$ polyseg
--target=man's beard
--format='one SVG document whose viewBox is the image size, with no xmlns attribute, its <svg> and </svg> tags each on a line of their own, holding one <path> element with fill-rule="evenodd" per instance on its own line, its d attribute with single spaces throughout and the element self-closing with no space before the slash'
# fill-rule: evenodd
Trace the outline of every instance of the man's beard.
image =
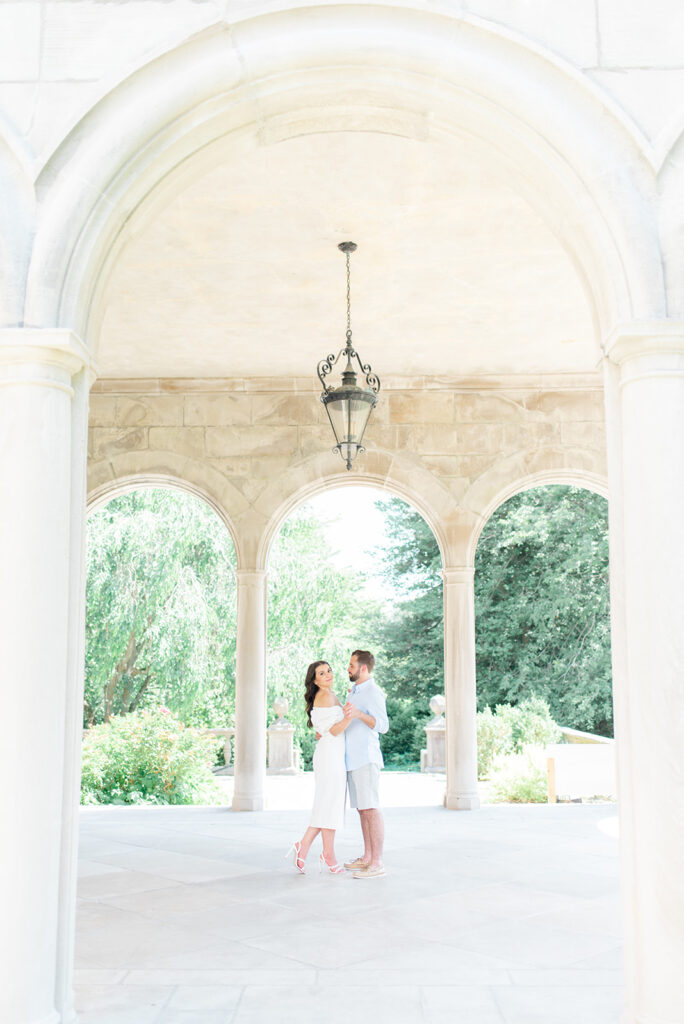
<svg viewBox="0 0 684 1024">
<path fill-rule="evenodd" d="M 357 672 L 354 674 L 349 673 L 349 676 L 350 682 L 356 683 L 358 680 L 360 672 L 358 669 Z"/>
</svg>

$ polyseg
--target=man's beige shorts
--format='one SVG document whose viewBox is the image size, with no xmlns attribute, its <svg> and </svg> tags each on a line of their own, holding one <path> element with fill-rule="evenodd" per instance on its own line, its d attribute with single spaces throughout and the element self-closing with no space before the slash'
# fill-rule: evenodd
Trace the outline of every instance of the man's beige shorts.
<svg viewBox="0 0 684 1024">
<path fill-rule="evenodd" d="M 347 777 L 350 799 L 350 807 L 361 810 L 379 808 L 379 793 L 380 767 L 377 763 L 368 763 L 356 769 L 347 772 Z"/>
</svg>

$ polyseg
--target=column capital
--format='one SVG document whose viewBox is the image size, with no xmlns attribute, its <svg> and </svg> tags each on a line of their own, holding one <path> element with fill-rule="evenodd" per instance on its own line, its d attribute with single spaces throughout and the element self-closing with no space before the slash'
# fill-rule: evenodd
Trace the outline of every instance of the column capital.
<svg viewBox="0 0 684 1024">
<path fill-rule="evenodd" d="M 22 385 L 47 386 L 69 391 L 70 378 L 85 368 L 90 368 L 92 378 L 94 372 L 89 351 L 80 338 L 69 329 L 59 328 L 1 328 L 0 333 L 0 387 Z"/>
<path fill-rule="evenodd" d="M 457 566 L 445 567 L 440 571 L 445 585 L 459 584 L 457 585 L 468 585 L 473 583 L 475 571 L 474 566 Z"/>
<path fill-rule="evenodd" d="M 619 325 L 606 337 L 603 347 L 605 356 L 617 365 L 621 365 L 636 358 L 645 357 L 671 357 L 673 361 L 672 366 L 676 370 L 679 357 L 684 356 L 684 320 L 668 319 L 656 319 L 649 321 L 636 321 Z"/>
</svg>

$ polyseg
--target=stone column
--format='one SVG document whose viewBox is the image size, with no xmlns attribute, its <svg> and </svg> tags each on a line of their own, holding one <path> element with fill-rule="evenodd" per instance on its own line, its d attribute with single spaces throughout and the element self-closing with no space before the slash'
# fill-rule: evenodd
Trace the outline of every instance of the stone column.
<svg viewBox="0 0 684 1024">
<path fill-rule="evenodd" d="M 63 802 L 63 824 L 60 863 L 56 1003 L 63 1024 L 75 1024 L 77 1019 L 74 1007 L 73 978 L 74 966 L 76 901 L 78 869 L 79 817 L 81 781 L 81 756 L 83 716 L 85 646 L 86 521 L 88 421 L 89 395 L 94 376 L 89 369 L 84 369 L 73 378 L 74 397 L 72 401 L 71 434 L 71 515 L 69 619 L 67 662 L 67 678 Z"/>
<path fill-rule="evenodd" d="M 618 504 L 611 518 L 611 563 L 614 543 L 618 562 L 610 584 L 618 631 L 615 668 L 616 739 L 621 807 L 622 866 L 627 875 L 622 880 L 628 984 L 625 1024 L 682 1024 L 681 972 L 684 961 L 684 875 L 681 864 L 684 847 L 684 816 L 681 812 L 684 783 L 684 540 L 681 521 L 684 508 L 684 323 L 636 324 L 616 333 L 607 343 L 607 355 L 619 368 L 619 406 L 607 420 L 609 432 L 621 431 L 619 444 L 609 435 L 609 451 L 614 450 L 611 467 L 611 500 Z"/>
<path fill-rule="evenodd" d="M 453 567 L 443 569 L 444 595 L 446 733 L 446 760 L 447 782 L 445 805 L 448 809 L 465 810 L 476 809 L 480 806 L 477 783 L 476 693 L 474 586 L 474 567 Z"/>
<path fill-rule="evenodd" d="M 266 754 L 266 681 L 265 676 L 266 654 L 266 587 L 267 575 L 266 571 L 238 570 L 236 664 L 236 727 L 234 765 L 234 793 L 232 807 L 234 811 L 262 810 L 264 806 L 264 786 Z"/>
<path fill-rule="evenodd" d="M 3 932 L 3 984 L 0 988 L 0 1019 L 5 1024 L 63 1024 L 59 1000 L 63 901 L 75 902 L 73 878 L 64 889 L 61 878 L 65 831 L 76 827 L 73 815 L 65 822 L 65 745 L 73 723 L 66 728 L 67 716 L 74 713 L 69 669 L 75 653 L 69 641 L 75 591 L 72 584 L 74 534 L 71 521 L 75 473 L 80 481 L 84 468 L 85 450 L 73 450 L 73 378 L 87 362 L 87 351 L 68 330 L 7 330 L 0 331 L 0 620 L 3 632 L 3 739 L 0 745 L 0 819 L 4 836 L 0 846 L 0 906 Z"/>
</svg>

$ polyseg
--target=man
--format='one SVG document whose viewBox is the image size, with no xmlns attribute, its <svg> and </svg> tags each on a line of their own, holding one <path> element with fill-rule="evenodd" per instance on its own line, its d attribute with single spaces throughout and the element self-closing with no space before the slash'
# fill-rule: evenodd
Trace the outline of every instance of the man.
<svg viewBox="0 0 684 1024">
<path fill-rule="evenodd" d="M 371 677 L 376 659 L 369 651 L 357 650 L 352 653 L 348 670 L 351 687 L 344 709 L 345 716 L 353 720 L 345 732 L 346 763 L 350 805 L 358 809 L 364 842 L 364 854 L 353 861 L 345 863 L 346 868 L 354 869 L 353 877 L 359 879 L 379 877 L 385 874 L 383 859 L 384 821 L 379 806 L 379 780 L 383 763 L 378 734 L 387 732 L 389 727 L 384 694 Z"/>
</svg>

